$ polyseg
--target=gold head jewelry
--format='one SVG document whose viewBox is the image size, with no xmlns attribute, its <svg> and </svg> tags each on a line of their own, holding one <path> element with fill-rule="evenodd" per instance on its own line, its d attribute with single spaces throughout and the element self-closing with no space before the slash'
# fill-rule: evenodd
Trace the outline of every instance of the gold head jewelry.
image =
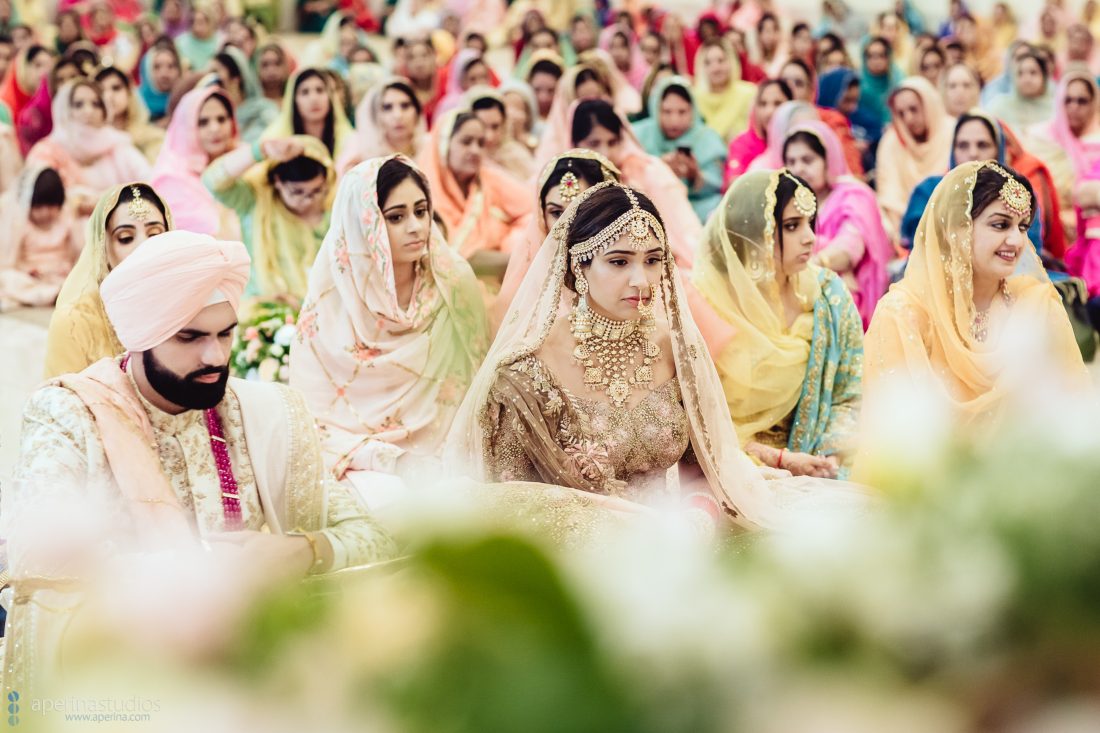
<svg viewBox="0 0 1100 733">
<path fill-rule="evenodd" d="M 651 231 L 656 237 L 662 249 L 668 248 L 664 229 L 659 220 L 651 213 L 642 209 L 633 191 L 629 188 L 613 181 L 607 181 L 585 190 L 585 199 L 596 190 L 613 186 L 620 188 L 626 195 L 630 203 L 630 208 L 596 235 L 570 247 L 570 255 L 574 262 L 587 262 L 615 242 L 625 233 L 628 238 L 630 247 L 635 251 L 642 251 L 647 245 Z M 569 221 L 570 225 L 579 207 L 579 203 L 571 209 L 573 214 Z"/>
<path fill-rule="evenodd" d="M 579 180 L 576 175 L 571 171 L 567 171 L 562 177 L 559 184 L 559 194 L 564 204 L 569 204 L 580 192 Z"/>
<path fill-rule="evenodd" d="M 131 186 L 130 190 L 133 198 L 128 202 L 127 211 L 130 217 L 137 222 L 145 222 L 152 214 L 152 208 L 147 201 L 142 198 L 140 190 L 137 186 Z"/>
<path fill-rule="evenodd" d="M 999 198 L 1011 212 L 1025 219 L 1031 216 L 1031 196 L 1027 188 L 1006 170 L 996 164 L 989 164 L 989 167 L 1004 177 L 1005 181 L 999 193 Z"/>
<path fill-rule="evenodd" d="M 786 170 L 783 174 L 796 184 L 796 189 L 793 196 L 793 200 L 795 207 L 799 214 L 808 218 L 812 218 L 816 213 L 817 209 L 817 199 L 813 192 Z"/>
</svg>

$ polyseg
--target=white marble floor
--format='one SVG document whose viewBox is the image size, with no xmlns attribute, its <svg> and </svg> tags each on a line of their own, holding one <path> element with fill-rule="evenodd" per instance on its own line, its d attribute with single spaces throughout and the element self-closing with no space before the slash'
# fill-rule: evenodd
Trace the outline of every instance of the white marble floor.
<svg viewBox="0 0 1100 733">
<path fill-rule="evenodd" d="M 18 454 L 18 443 L 21 415 L 24 402 L 36 386 L 43 381 L 42 367 L 45 354 L 46 333 L 51 309 L 26 309 L 0 314 L 0 426 L 0 487 L 8 477 Z"/>
</svg>

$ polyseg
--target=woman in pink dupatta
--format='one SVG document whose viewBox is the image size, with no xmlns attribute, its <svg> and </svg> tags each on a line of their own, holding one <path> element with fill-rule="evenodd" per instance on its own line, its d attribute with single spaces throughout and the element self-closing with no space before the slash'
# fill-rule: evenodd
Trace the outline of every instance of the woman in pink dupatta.
<svg viewBox="0 0 1100 733">
<path fill-rule="evenodd" d="M 785 167 L 783 149 L 788 133 L 799 123 L 813 121 L 820 121 L 820 116 L 812 103 L 796 100 L 781 104 L 774 112 L 768 124 L 767 143 L 765 151 L 755 158 L 748 167 L 748 171 L 776 170 Z"/>
<path fill-rule="evenodd" d="M 1061 79 L 1057 92 L 1052 121 L 1028 130 L 1024 138 L 1027 150 L 1047 165 L 1055 186 L 1063 214 L 1063 224 L 1070 242 L 1085 243 L 1085 229 L 1090 228 L 1091 209 L 1095 208 L 1094 200 L 1100 197 L 1093 194 L 1100 182 L 1100 89 L 1089 73 L 1080 71 L 1070 71 Z M 1067 260 L 1084 256 L 1084 247 L 1071 256 L 1067 251 Z"/>
<path fill-rule="evenodd" d="M 235 212 L 217 202 L 201 180 L 202 173 L 215 159 L 235 148 L 240 141 L 231 103 L 219 86 L 193 89 L 182 97 L 172 116 L 164 142 L 153 170 L 151 183 L 174 214 L 176 226 L 181 229 L 210 235 L 225 240 L 240 240 L 240 223 Z M 205 119 L 207 133 L 200 132 L 200 120 Z"/>
<path fill-rule="evenodd" d="M 1075 232 L 1075 241 L 1065 254 L 1064 260 L 1070 273 L 1086 281 L 1090 298 L 1100 296 L 1100 94 L 1096 83 L 1087 72 L 1074 71 L 1067 74 L 1059 86 L 1054 118 L 1046 129 L 1048 141 L 1065 153 L 1047 155 L 1046 161 L 1053 175 L 1061 199 L 1073 203 L 1074 219 L 1067 231 Z M 1042 146 L 1036 145 L 1037 155 Z"/>
<path fill-rule="evenodd" d="M 594 56 L 595 52 L 587 52 L 581 56 L 583 61 L 568 69 L 560 79 L 551 107 L 548 113 L 535 155 L 536 170 L 541 170 L 549 161 L 572 147 L 570 131 L 575 103 L 584 99 L 602 99 L 615 107 L 620 113 L 630 114 L 633 98 L 628 105 L 622 101 L 625 86 L 637 97 L 635 112 L 641 105 L 640 95 L 628 85 L 619 73 L 617 83 L 611 76 L 613 64 L 607 56 Z"/>
<path fill-rule="evenodd" d="M 483 57 L 481 51 L 471 48 L 466 48 L 459 51 L 455 56 L 450 66 L 450 72 L 445 93 L 434 110 L 434 116 L 440 117 L 450 111 L 462 106 L 465 94 L 469 89 L 479 85 L 494 86 L 489 67 Z"/>
<path fill-rule="evenodd" d="M 848 287 L 866 330 L 879 300 L 885 292 L 889 281 L 887 266 L 892 256 L 893 248 L 882 222 L 875 193 L 864 183 L 851 176 L 841 143 L 829 125 L 819 121 L 798 123 L 793 127 L 784 144 L 784 162 L 791 172 L 808 182 L 817 196 L 816 241 L 813 251 L 816 264 L 837 272 Z"/>
<path fill-rule="evenodd" d="M 641 90 L 648 75 L 650 68 L 641 51 L 637 36 L 631 31 L 619 25 L 613 25 L 602 30 L 599 37 L 599 48 L 608 54 L 614 62 L 617 69 L 636 90 Z"/>
<path fill-rule="evenodd" d="M 765 81 L 760 85 L 751 111 L 749 128 L 731 141 L 728 151 L 726 171 L 724 176 L 723 191 L 737 178 L 747 172 L 753 162 L 767 151 L 768 128 L 773 117 L 780 106 L 793 99 L 793 94 L 788 85 L 780 79 Z"/>
<path fill-rule="evenodd" d="M 110 126 L 101 90 L 95 82 L 83 78 L 64 83 L 55 96 L 52 104 L 53 128 L 51 134 L 34 145 L 26 159 L 53 168 L 61 175 L 67 194 L 76 201 L 81 212 L 88 215 L 101 194 L 112 186 L 149 179 L 152 171 L 147 160 L 133 144 L 129 135 Z"/>
</svg>

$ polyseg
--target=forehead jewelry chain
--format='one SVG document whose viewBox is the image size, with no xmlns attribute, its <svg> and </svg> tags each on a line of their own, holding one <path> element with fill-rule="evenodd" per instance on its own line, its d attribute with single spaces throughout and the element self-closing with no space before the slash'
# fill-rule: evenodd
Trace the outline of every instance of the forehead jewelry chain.
<svg viewBox="0 0 1100 733">
<path fill-rule="evenodd" d="M 128 203 L 127 210 L 130 217 L 140 223 L 145 222 L 152 214 L 152 209 L 148 202 L 142 198 L 140 189 L 136 186 L 131 186 L 130 189 L 132 197 Z"/>
</svg>

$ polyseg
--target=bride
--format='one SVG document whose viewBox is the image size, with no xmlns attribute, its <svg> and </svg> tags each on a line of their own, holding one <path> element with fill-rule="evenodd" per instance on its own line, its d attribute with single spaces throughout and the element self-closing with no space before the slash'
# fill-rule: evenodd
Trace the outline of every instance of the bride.
<svg viewBox="0 0 1100 733">
<path fill-rule="evenodd" d="M 557 222 L 529 270 L 490 351 L 458 413 L 445 450 L 450 465 L 464 466 L 476 480 L 499 483 L 532 482 L 574 490 L 611 507 L 646 505 L 708 514 L 717 524 L 727 519 L 744 528 L 781 527 L 791 510 L 864 505 L 867 493 L 860 487 L 756 467 L 741 450 L 716 371 L 689 310 L 660 215 L 646 195 L 610 180 L 588 188 Z"/>
</svg>

